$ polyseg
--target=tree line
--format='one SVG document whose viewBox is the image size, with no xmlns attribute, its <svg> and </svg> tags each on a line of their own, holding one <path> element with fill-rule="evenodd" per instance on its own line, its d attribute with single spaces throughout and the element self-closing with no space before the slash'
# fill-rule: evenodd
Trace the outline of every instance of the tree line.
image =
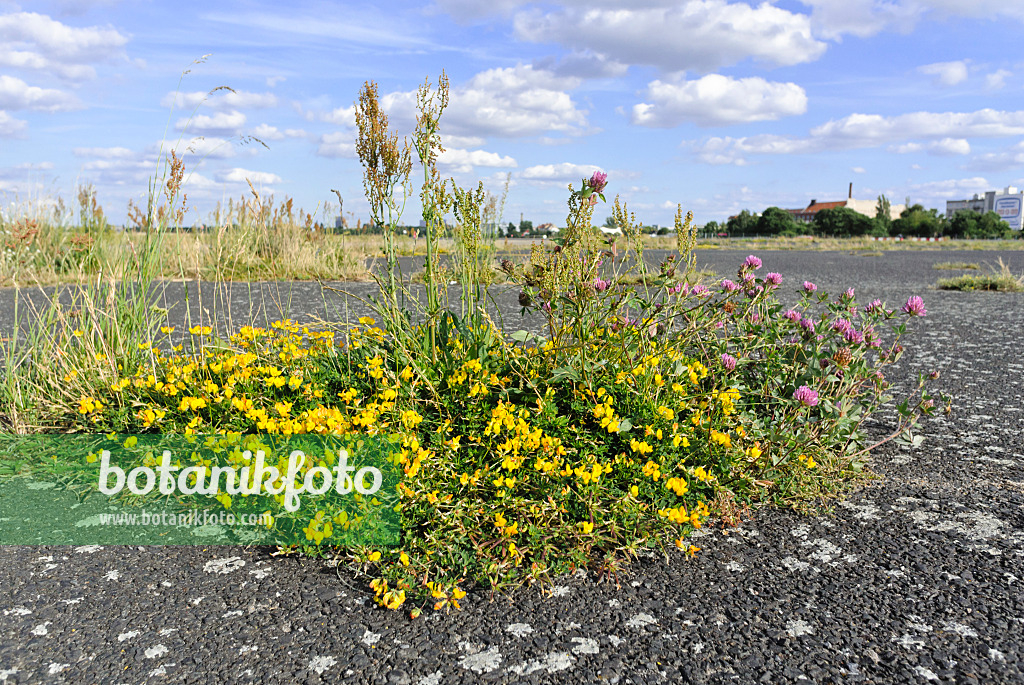
<svg viewBox="0 0 1024 685">
<path fill-rule="evenodd" d="M 984 239 L 1001 238 L 1021 238 L 1022 232 L 1014 230 L 993 211 L 981 214 L 968 210 L 957 211 L 949 220 L 935 209 L 927 209 L 920 204 L 908 204 L 897 219 L 890 219 L 890 201 L 883 195 L 878 198 L 875 217 L 870 217 L 845 207 L 825 209 L 816 213 L 813 221 L 809 223 L 797 222 L 791 213 L 778 207 L 769 207 L 760 216 L 744 210 L 723 224 L 713 221 L 706 224 L 704 230 L 708 232 L 724 231 L 732 235 L 792 236 L 808 235 L 846 237 L 866 236 L 881 237 L 939 237 Z"/>
</svg>

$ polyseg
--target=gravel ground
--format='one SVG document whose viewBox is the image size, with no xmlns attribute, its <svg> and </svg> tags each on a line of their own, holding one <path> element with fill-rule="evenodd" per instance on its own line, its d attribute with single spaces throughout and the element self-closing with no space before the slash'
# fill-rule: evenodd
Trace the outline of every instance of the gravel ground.
<svg viewBox="0 0 1024 685">
<path fill-rule="evenodd" d="M 737 529 L 706 528 L 694 542 L 703 549 L 693 560 L 680 554 L 643 559 L 618 578 L 618 584 L 580 574 L 558 579 L 546 597 L 533 588 L 508 596 L 469 595 L 461 613 L 428 613 L 416 620 L 374 608 L 367 592 L 324 561 L 269 557 L 266 551 L 238 548 L 0 547 L 0 683 L 331 682 L 427 684 L 485 682 L 1020 682 L 1024 680 L 1024 450 L 1022 436 L 1024 295 L 929 291 L 941 275 L 930 264 L 954 260 L 979 261 L 976 253 L 891 252 L 877 258 L 834 253 L 765 252 L 764 270 L 781 271 L 787 287 L 809 279 L 831 289 L 856 286 L 859 298 L 881 297 L 894 306 L 913 293 L 924 296 L 929 316 L 915 321 L 898 375 L 905 386 L 918 371 L 941 370 L 938 387 L 955 395 L 954 412 L 925 424 L 926 443 L 914 450 L 887 445 L 876 452 L 871 466 L 880 477 L 818 518 L 765 509 Z M 292 286 L 293 315 L 326 313 L 313 285 Z M 699 256 L 722 276 L 730 275 L 745 254 L 716 252 Z M 9 293 L 0 293 L 0 325 L 10 331 Z M 1001 253 L 1020 272 L 1024 253 Z M 507 292 L 498 303 L 512 305 L 515 292 Z"/>
</svg>

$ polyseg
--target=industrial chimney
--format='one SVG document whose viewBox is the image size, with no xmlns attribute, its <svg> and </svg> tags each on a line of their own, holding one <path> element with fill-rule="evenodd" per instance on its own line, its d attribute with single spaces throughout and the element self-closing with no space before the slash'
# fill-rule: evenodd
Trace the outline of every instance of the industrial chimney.
<svg viewBox="0 0 1024 685">
<path fill-rule="evenodd" d="M 849 185 L 848 195 L 848 199 L 852 199 L 852 187 L 853 183 L 851 181 Z"/>
</svg>

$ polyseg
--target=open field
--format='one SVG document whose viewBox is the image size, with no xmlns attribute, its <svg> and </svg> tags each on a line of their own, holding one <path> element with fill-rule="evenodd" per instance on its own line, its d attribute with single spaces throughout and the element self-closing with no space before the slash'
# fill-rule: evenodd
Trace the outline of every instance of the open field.
<svg viewBox="0 0 1024 685">
<path fill-rule="evenodd" d="M 854 286 L 861 301 L 878 297 L 895 306 L 914 293 L 924 296 L 929 316 L 916 321 L 893 380 L 897 396 L 921 372 L 940 371 L 939 388 L 954 395 L 953 412 L 925 421 L 923 446 L 913 449 L 887 445 L 875 453 L 871 467 L 880 477 L 822 516 L 812 518 L 774 509 L 757 511 L 736 529 L 708 526 L 696 540 L 698 556 L 648 557 L 611 582 L 580 574 L 557 579 L 549 597 L 527 588 L 510 597 L 471 592 L 459 613 L 429 613 L 411 622 L 404 614 L 378 610 L 364 587 L 319 559 L 271 558 L 263 548 L 0 548 L 0 584 L 8 590 L 0 605 L 0 672 L 11 682 L 358 682 L 362 683 L 617 682 L 1008 682 L 1024 679 L 1024 602 L 1019 586 L 1024 574 L 1024 445 L 1020 432 L 1024 376 L 1018 341 L 1024 326 L 1024 294 L 937 291 L 934 261 L 966 260 L 965 255 L 896 250 L 871 259 L 844 252 L 761 252 L 765 270 L 783 273 L 782 291 L 794 291 L 806 278 L 831 291 Z M 352 320 L 367 310 L 313 283 L 236 283 L 219 290 L 204 283 L 201 307 L 196 284 L 168 283 L 160 301 L 173 325 L 208 316 L 221 325 L 238 324 L 262 306 L 270 318 Z M 727 278 L 747 252 L 700 251 L 697 264 Z M 497 287 L 494 299 L 510 330 L 521 328 L 515 290 Z M 0 331 L 11 331 L 13 290 L 0 291 Z M 996 253 L 1017 273 L 1024 265 L 1024 252 Z M 337 284 L 360 298 L 371 294 L 367 284 Z M 873 429 L 882 435 L 893 417 L 883 411 Z"/>
<path fill-rule="evenodd" d="M 227 280 L 232 281 L 295 280 L 369 281 L 372 267 L 382 259 L 384 241 L 380 235 L 352 233 L 336 234 L 310 229 L 291 219 L 274 217 L 264 222 L 247 221 L 200 232 L 166 232 L 158 236 L 158 276 L 175 280 Z M 141 232 L 77 227 L 62 228 L 41 218 L 5 222 L 0 220 L 0 287 L 94 282 L 98 277 L 119 279 L 147 245 L 147 236 Z M 1022 242 L 1005 240 L 875 241 L 861 238 L 835 239 L 803 237 L 799 238 L 747 238 L 698 240 L 697 252 L 740 250 L 755 251 L 843 251 L 872 258 L 882 253 L 912 251 L 966 253 L 976 262 L 979 253 L 1022 249 Z M 486 248 L 497 258 L 528 253 L 532 244 L 546 242 L 539 239 L 498 239 Z M 425 239 L 397 236 L 396 253 L 410 261 L 425 254 Z M 675 250 L 675 236 L 646 236 L 645 247 L 652 252 Z M 452 238 L 439 240 L 439 252 L 444 255 L 454 251 Z M 272 216 L 272 206 L 260 211 Z"/>
</svg>

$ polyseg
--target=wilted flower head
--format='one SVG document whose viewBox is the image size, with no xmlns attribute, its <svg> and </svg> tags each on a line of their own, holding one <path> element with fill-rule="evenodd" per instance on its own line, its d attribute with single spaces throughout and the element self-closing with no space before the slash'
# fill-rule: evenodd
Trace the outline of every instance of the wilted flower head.
<svg viewBox="0 0 1024 685">
<path fill-rule="evenodd" d="M 731 355 L 723 353 L 721 356 L 721 360 L 724 368 L 730 371 L 735 370 L 737 363 L 737 359 Z"/>
<path fill-rule="evenodd" d="M 607 173 L 600 171 L 595 171 L 590 178 L 587 185 L 596 193 L 602 193 L 607 183 Z"/>
<path fill-rule="evenodd" d="M 743 268 L 755 270 L 761 268 L 762 264 L 762 260 L 754 255 L 749 255 L 744 262 Z"/>
<path fill-rule="evenodd" d="M 911 296 L 901 310 L 911 316 L 924 316 L 928 313 L 924 306 L 923 299 L 919 296 Z"/>
<path fill-rule="evenodd" d="M 793 399 L 805 406 L 812 407 L 817 405 L 819 400 L 819 396 L 817 391 L 813 390 L 807 386 L 801 386 L 794 392 Z"/>
<path fill-rule="evenodd" d="M 812 293 L 817 290 L 817 286 L 813 283 L 809 281 L 804 281 L 803 288 L 806 293 Z"/>
<path fill-rule="evenodd" d="M 774 272 L 768 272 L 765 277 L 765 282 L 773 286 L 777 286 L 781 284 L 782 278 L 781 274 Z"/>
</svg>

